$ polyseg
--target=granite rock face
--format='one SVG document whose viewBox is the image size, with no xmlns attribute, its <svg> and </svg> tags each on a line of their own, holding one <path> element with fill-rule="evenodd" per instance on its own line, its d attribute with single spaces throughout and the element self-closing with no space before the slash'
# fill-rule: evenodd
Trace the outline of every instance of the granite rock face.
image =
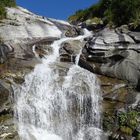
<svg viewBox="0 0 140 140">
<path fill-rule="evenodd" d="M 105 29 L 101 31 L 96 33 L 91 37 L 87 39 L 86 38 L 87 42 L 83 50 L 83 54 L 84 53 L 87 60 L 87 61 L 91 61 L 99 64 L 100 73 L 107 76 L 114 77 L 128 81 L 134 85 L 139 87 L 139 83 L 140 75 L 139 67 L 140 55 L 139 51 L 140 49 L 140 44 L 133 38 L 137 38 L 137 34 L 135 37 L 134 33 L 129 31 L 128 34 L 120 32 L 118 29 L 112 29 L 105 28 Z M 133 37 L 131 37 L 132 35 L 133 33 Z"/>
<path fill-rule="evenodd" d="M 127 109 L 132 106 L 131 112 L 140 112 L 139 104 L 140 98 L 139 94 L 140 86 L 140 32 L 136 32 L 130 31 L 125 26 L 118 28 L 114 29 L 104 28 L 103 30 L 103 26 L 94 27 L 96 26 L 92 25 L 92 27 L 89 25 L 90 30 L 97 29 L 96 32 L 94 30 L 91 36 L 84 39 L 84 41 L 76 40 L 72 40 L 62 43 L 59 52 L 60 56 L 60 60 L 65 67 L 69 67 L 72 63 L 76 63 L 93 73 L 97 74 L 101 82 L 101 86 L 103 93 L 103 102 L 104 112 L 106 115 L 104 119 L 109 125 L 105 124 L 104 129 L 105 127 L 107 131 L 117 131 L 116 135 L 120 138 L 123 136 L 117 133 L 122 129 L 120 125 L 116 125 L 118 117 L 122 117 L 114 113 L 119 112 L 120 114 L 124 113 L 128 115 L 130 111 Z M 32 13 L 25 9 L 19 7 L 17 8 L 7 8 L 8 18 L 0 22 L 0 38 L 2 39 L 2 43 L 0 43 L 0 139 L 8 139 L 19 140 L 17 132 L 12 119 L 13 115 L 13 107 L 11 95 L 13 91 L 12 90 L 12 85 L 17 84 L 19 85 L 23 83 L 25 75 L 32 71 L 35 65 L 42 62 L 40 58 L 45 57 L 45 55 L 49 55 L 52 50 L 50 46 L 54 41 L 64 36 L 69 37 L 75 37 L 83 34 L 83 31 L 75 26 L 73 26 L 66 22 L 58 20 L 46 18 L 41 16 L 36 15 Z M 139 131 L 139 127 L 135 126 L 132 130 L 133 133 Z M 127 122 L 123 127 L 125 131 L 128 129 Z M 113 132 L 112 132 L 110 137 L 114 138 Z M 132 139 L 132 135 L 125 139 Z M 76 61 L 77 57 L 79 57 L 79 62 Z M 111 112 L 112 118 L 109 117 Z"/>
<path fill-rule="evenodd" d="M 20 140 L 17 133 L 17 129 L 14 123 L 13 116 L 13 102 L 12 95 L 13 91 L 12 86 L 15 85 L 19 85 L 23 83 L 25 75 L 32 71 L 35 65 L 41 63 L 41 58 L 46 56 L 52 51 L 50 46 L 54 41 L 59 39 L 67 33 L 70 29 L 74 32 L 69 36 L 77 36 L 81 33 L 80 30 L 75 27 L 64 21 L 52 19 L 41 16 L 36 15 L 33 13 L 21 7 L 14 8 L 7 8 L 7 18 L 0 22 L 0 140 L 7 140 L 11 139 L 16 140 Z"/>
</svg>

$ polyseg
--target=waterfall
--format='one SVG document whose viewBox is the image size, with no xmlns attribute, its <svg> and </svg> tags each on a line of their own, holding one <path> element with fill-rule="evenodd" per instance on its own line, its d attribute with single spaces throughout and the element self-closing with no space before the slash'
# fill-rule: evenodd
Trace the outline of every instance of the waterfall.
<svg viewBox="0 0 140 140">
<path fill-rule="evenodd" d="M 59 62 L 59 49 L 61 44 L 65 41 L 78 39 L 81 40 L 88 36 L 89 32 L 86 31 L 85 35 L 74 38 L 63 38 L 59 40 L 54 42 L 51 46 L 53 50 L 52 54 L 49 55 L 42 59 L 42 63 L 37 65 L 33 71 L 25 77 L 25 82 L 20 86 L 14 86 L 15 110 L 15 114 L 16 122 L 18 126 L 18 132 L 21 140 L 93 140 L 101 140 L 100 135 L 100 119 L 100 102 L 101 98 L 100 93 L 100 86 L 96 76 L 88 71 L 79 67 L 80 66 L 72 64 L 70 65 L 66 64 L 66 67 L 61 67 L 61 62 Z"/>
</svg>

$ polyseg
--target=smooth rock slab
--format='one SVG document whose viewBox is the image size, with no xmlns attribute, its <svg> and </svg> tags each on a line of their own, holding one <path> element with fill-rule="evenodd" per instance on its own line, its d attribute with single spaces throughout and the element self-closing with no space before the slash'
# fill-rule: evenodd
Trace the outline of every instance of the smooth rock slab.
<svg viewBox="0 0 140 140">
<path fill-rule="evenodd" d="M 130 32 L 129 34 L 135 41 L 135 42 L 139 43 L 140 41 L 140 32 Z"/>
<path fill-rule="evenodd" d="M 108 44 L 116 43 L 121 42 L 119 43 L 123 42 L 124 44 L 124 42 L 129 43 L 134 43 L 134 41 L 131 37 L 126 34 L 122 34 L 116 33 L 116 31 L 115 30 L 111 30 L 107 28 L 105 29 L 102 31 L 101 30 L 101 34 L 103 38 L 105 43 Z"/>
</svg>

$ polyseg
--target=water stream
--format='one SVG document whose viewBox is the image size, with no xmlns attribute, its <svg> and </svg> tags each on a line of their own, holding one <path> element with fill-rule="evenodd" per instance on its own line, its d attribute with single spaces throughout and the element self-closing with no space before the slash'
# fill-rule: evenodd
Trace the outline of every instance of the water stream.
<svg viewBox="0 0 140 140">
<path fill-rule="evenodd" d="M 54 52 L 42 59 L 42 63 L 36 66 L 33 72 L 32 72 L 25 77 L 25 82 L 20 86 L 14 87 L 15 109 L 15 114 L 16 122 L 18 125 L 18 132 L 21 140 L 101 140 L 100 132 L 101 124 L 100 105 L 99 103 L 101 99 L 100 90 L 100 86 L 96 76 L 88 71 L 79 67 L 78 65 L 70 64 L 62 64 L 59 60 L 59 50 L 60 46 L 64 41 L 73 40 L 82 40 L 91 34 L 86 30 L 85 35 L 74 38 L 63 38 L 59 40 L 54 42 L 51 46 Z M 77 63 L 80 56 L 80 52 L 76 59 Z"/>
</svg>

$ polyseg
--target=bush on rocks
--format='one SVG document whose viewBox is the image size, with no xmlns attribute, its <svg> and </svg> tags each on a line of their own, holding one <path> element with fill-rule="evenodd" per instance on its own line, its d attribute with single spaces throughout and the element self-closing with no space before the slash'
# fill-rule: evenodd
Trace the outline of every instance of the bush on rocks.
<svg viewBox="0 0 140 140">
<path fill-rule="evenodd" d="M 16 5 L 16 1 L 14 0 L 0 0 L 0 20 L 6 18 L 6 12 L 5 7 L 15 7 Z"/>
</svg>

